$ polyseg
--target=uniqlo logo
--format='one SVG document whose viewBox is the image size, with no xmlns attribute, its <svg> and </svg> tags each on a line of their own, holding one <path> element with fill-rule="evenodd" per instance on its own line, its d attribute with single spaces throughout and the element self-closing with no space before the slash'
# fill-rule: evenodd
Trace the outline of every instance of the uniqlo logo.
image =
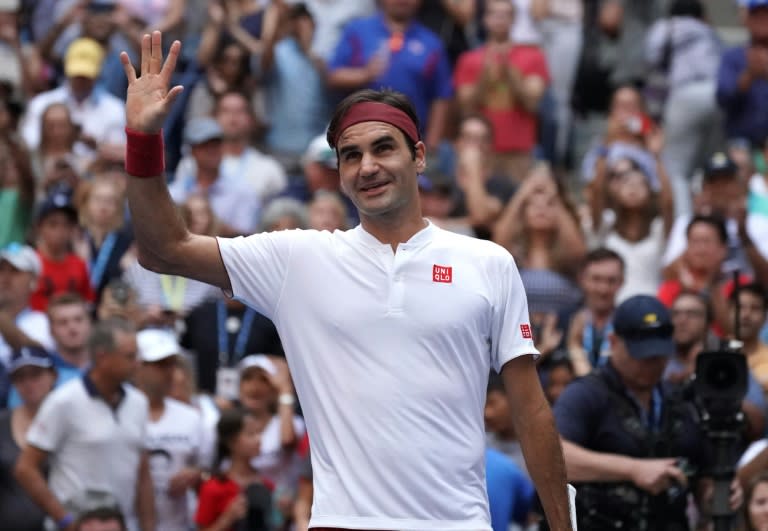
<svg viewBox="0 0 768 531">
<path fill-rule="evenodd" d="M 452 283 L 452 267 L 447 266 L 433 265 L 433 281 L 443 283 Z"/>
<path fill-rule="evenodd" d="M 532 339 L 532 334 L 531 329 L 529 324 L 521 324 L 520 326 L 522 337 L 525 339 Z"/>
</svg>

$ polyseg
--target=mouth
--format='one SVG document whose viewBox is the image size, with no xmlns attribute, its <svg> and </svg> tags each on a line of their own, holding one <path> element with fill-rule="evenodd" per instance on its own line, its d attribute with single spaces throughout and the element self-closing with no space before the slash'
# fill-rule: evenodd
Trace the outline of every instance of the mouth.
<svg viewBox="0 0 768 531">
<path fill-rule="evenodd" d="M 363 185 L 359 188 L 360 192 L 366 195 L 375 195 L 382 192 L 385 187 L 390 183 L 385 181 L 383 182 L 375 182 L 367 183 Z"/>
</svg>

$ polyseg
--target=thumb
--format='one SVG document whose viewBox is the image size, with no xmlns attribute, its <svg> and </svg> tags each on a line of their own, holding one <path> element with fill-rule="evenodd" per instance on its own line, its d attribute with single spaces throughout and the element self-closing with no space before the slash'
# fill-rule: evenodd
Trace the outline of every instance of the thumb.
<svg viewBox="0 0 768 531">
<path fill-rule="evenodd" d="M 183 92 L 184 88 L 180 85 L 176 85 L 168 92 L 163 101 L 163 106 L 166 111 L 168 111 L 175 101 L 179 95 Z"/>
</svg>

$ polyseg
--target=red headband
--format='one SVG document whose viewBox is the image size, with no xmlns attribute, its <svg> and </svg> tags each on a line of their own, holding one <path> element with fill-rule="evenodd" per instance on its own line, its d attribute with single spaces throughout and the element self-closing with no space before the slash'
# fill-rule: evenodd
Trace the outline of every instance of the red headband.
<svg viewBox="0 0 768 531">
<path fill-rule="evenodd" d="M 404 112 L 385 103 L 367 101 L 352 105 L 342 119 L 337 127 L 334 139 L 334 148 L 338 143 L 339 139 L 344 130 L 351 126 L 362 122 L 375 121 L 387 123 L 398 128 L 416 144 L 420 139 L 419 134 L 416 126 L 412 119 Z"/>
</svg>

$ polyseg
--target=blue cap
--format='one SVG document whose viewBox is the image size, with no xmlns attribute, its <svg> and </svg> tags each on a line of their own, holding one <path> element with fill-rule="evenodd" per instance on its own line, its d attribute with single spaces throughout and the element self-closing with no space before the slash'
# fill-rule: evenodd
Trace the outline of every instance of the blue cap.
<svg viewBox="0 0 768 531">
<path fill-rule="evenodd" d="M 74 223 L 78 223 L 78 213 L 72 201 L 73 195 L 73 189 L 65 185 L 57 185 L 50 191 L 48 195 L 38 207 L 36 218 L 38 222 L 51 213 L 58 211 L 64 212 Z"/>
<path fill-rule="evenodd" d="M 53 360 L 49 353 L 43 348 L 33 346 L 30 346 L 19 349 L 15 349 L 12 354 L 9 366 L 9 375 L 24 367 L 31 366 L 45 368 L 52 368 L 54 365 Z"/>
<path fill-rule="evenodd" d="M 673 339 L 673 327 L 669 310 L 655 297 L 644 295 L 636 295 L 622 302 L 614 312 L 613 325 L 615 334 L 624 341 L 631 356 L 636 359 L 645 359 L 662 356 L 670 356 L 676 351 Z"/>
<path fill-rule="evenodd" d="M 762 7 L 768 7 L 768 0 L 740 0 L 740 5 L 750 10 Z"/>
<path fill-rule="evenodd" d="M 184 138 L 186 143 L 192 146 L 202 144 L 209 141 L 223 138 L 223 132 L 220 126 L 216 120 L 210 117 L 198 117 L 192 119 L 185 125 L 184 132 Z"/>
<path fill-rule="evenodd" d="M 722 152 L 716 152 L 710 157 L 705 166 L 704 170 L 705 178 L 716 176 L 722 176 L 735 175 L 738 171 L 738 167 L 734 161 L 726 154 Z"/>
</svg>

